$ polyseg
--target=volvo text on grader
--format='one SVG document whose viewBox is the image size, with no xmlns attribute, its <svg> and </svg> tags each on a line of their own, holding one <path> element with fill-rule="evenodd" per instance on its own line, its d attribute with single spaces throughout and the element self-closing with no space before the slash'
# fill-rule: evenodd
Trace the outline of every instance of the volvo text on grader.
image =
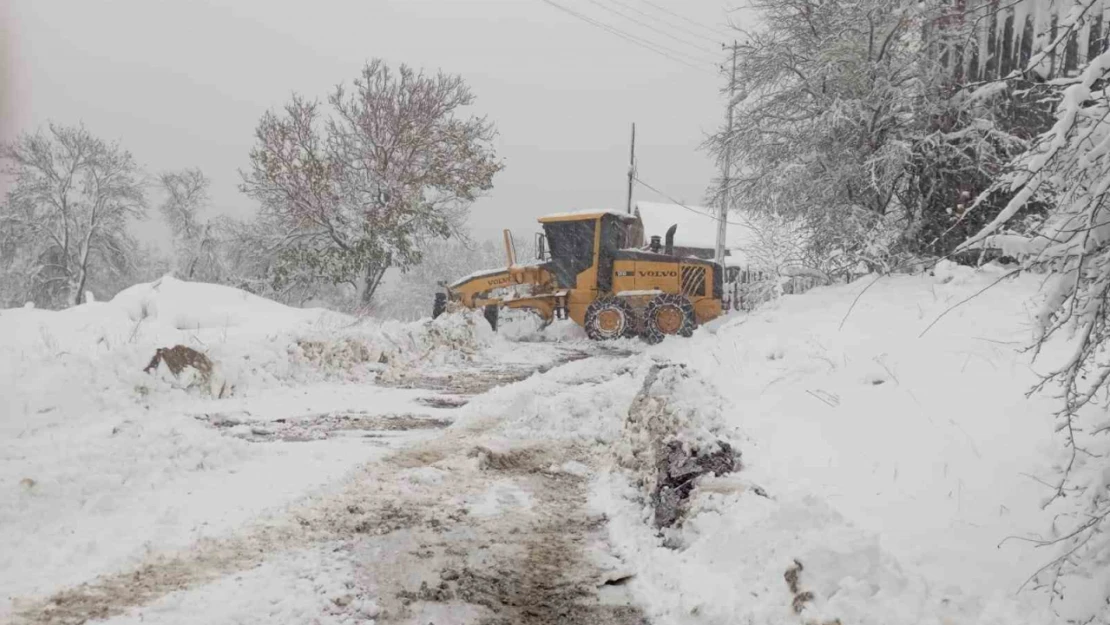
<svg viewBox="0 0 1110 625">
<path fill-rule="evenodd" d="M 645 246 L 642 220 L 638 217 L 609 210 L 552 215 L 538 219 L 545 231 L 537 236 L 537 261 L 527 264 L 517 264 L 511 233 L 504 231 L 508 268 L 478 272 L 445 286 L 446 292 L 436 294 L 432 317 L 437 317 L 451 307 L 484 308 L 487 319 L 496 328 L 498 308 L 531 309 L 547 321 L 569 318 L 584 328 L 590 339 L 601 340 L 639 336 L 656 343 L 668 335 L 690 336 L 696 327 L 723 314 L 723 269 L 717 262 L 676 256 L 673 251 L 674 225 L 667 231 L 665 247 L 657 235 Z M 527 293 L 494 298 L 493 293 L 515 287 L 524 287 Z"/>
</svg>

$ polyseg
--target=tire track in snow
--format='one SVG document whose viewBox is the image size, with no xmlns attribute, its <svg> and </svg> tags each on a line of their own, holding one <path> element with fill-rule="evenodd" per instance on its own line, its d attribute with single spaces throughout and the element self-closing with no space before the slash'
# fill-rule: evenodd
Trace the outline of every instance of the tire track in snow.
<svg viewBox="0 0 1110 625">
<path fill-rule="evenodd" d="M 621 590 L 606 586 L 606 570 L 590 558 L 590 550 L 605 543 L 605 518 L 586 512 L 586 477 L 549 469 L 572 460 L 591 462 L 589 450 L 572 446 L 527 447 L 495 452 L 479 445 L 470 451 L 479 457 L 480 481 L 489 489 L 507 494 L 506 508 L 487 518 L 471 515 L 447 531 L 415 527 L 362 547 L 364 584 L 372 588 L 383 611 L 376 622 L 391 625 L 586 625 L 590 624 L 643 625 L 648 621 Z"/>
</svg>

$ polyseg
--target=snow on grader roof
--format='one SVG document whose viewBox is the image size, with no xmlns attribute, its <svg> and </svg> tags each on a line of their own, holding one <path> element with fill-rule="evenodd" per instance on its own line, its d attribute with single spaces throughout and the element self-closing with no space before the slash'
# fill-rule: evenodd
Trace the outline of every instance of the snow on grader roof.
<svg viewBox="0 0 1110 625">
<path fill-rule="evenodd" d="M 611 209 L 585 209 L 581 210 L 556 213 L 543 216 L 537 220 L 541 223 L 577 219 L 594 218 L 606 215 L 613 215 L 626 220 L 634 219 L 636 217 L 625 212 Z"/>
</svg>

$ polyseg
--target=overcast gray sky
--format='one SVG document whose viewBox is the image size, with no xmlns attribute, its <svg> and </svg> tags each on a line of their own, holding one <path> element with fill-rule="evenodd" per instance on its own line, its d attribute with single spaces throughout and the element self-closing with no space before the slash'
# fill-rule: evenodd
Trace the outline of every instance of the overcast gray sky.
<svg viewBox="0 0 1110 625">
<path fill-rule="evenodd" d="M 686 64 L 672 61 L 537 0 L 111 0 L 0 0 L 0 79 L 6 87 L 0 102 L 3 139 L 52 121 L 86 124 L 97 135 L 121 141 L 151 173 L 198 165 L 212 179 L 215 210 L 247 217 L 255 207 L 237 191 L 238 169 L 245 167 L 255 125 L 265 109 L 281 107 L 293 92 L 323 98 L 336 83 L 350 81 L 370 57 L 463 75 L 478 97 L 473 111 L 488 115 L 499 129 L 498 151 L 507 164 L 490 196 L 475 204 L 470 221 L 475 234 L 485 238 L 511 226 L 520 238 L 535 229 L 537 215 L 581 208 L 624 207 L 630 124 L 636 122 L 639 171 L 644 180 L 684 202 L 700 202 L 715 170 L 712 161 L 698 149 L 705 136 L 723 121 L 722 81 L 713 65 L 725 60 L 727 0 L 553 0 L 559 4 L 665 49 L 684 52 Z M 661 199 L 642 187 L 634 197 Z M 641 20 L 639 25 L 613 12 Z"/>
</svg>

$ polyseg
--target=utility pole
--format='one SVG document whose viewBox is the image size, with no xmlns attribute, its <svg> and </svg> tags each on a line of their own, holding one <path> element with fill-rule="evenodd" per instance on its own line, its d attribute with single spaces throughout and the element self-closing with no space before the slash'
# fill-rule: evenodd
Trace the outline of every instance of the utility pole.
<svg viewBox="0 0 1110 625">
<path fill-rule="evenodd" d="M 630 160 L 628 175 L 628 186 L 626 212 L 631 215 L 632 211 L 632 199 L 633 185 L 635 177 L 635 122 L 632 125 L 631 137 Z"/>
<path fill-rule="evenodd" d="M 729 82 L 729 100 L 727 110 L 727 119 L 725 149 L 722 167 L 722 184 L 718 214 L 717 234 L 715 259 L 717 263 L 724 264 L 725 254 L 729 191 L 732 155 L 731 140 L 736 83 L 736 68 L 737 44 L 734 40 L 732 48 L 731 72 Z"/>
</svg>

